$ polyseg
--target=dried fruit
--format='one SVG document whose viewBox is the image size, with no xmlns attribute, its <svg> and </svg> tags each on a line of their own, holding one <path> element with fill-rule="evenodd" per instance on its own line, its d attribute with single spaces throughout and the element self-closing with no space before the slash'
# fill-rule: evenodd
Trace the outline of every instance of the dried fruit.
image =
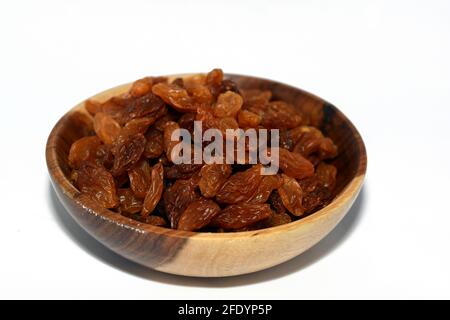
<svg viewBox="0 0 450 320">
<path fill-rule="evenodd" d="M 271 194 L 269 198 L 269 202 L 276 213 L 284 213 L 286 210 L 283 203 L 278 191 L 279 190 L 274 190 Z"/>
<path fill-rule="evenodd" d="M 160 83 L 153 86 L 152 91 L 155 95 L 159 96 L 165 102 L 170 105 L 177 110 L 181 112 L 193 112 L 197 109 L 193 102 L 186 89 L 175 84 Z"/>
<path fill-rule="evenodd" d="M 227 164 L 210 164 L 202 166 L 200 173 L 201 178 L 199 182 L 199 187 L 201 192 L 204 197 L 209 198 L 214 197 L 218 192 L 232 172 L 231 166 Z"/>
<path fill-rule="evenodd" d="M 238 119 L 239 127 L 244 128 L 256 128 L 261 122 L 261 116 L 257 114 L 247 110 L 241 110 L 238 115 Z"/>
<path fill-rule="evenodd" d="M 174 122 L 167 122 L 165 127 L 164 130 L 163 140 L 164 144 L 164 148 L 166 155 L 170 162 L 171 160 L 172 162 L 172 156 L 171 154 L 173 149 L 179 142 L 178 140 L 174 139 L 172 139 L 172 135 L 175 131 L 180 129 L 178 123 Z"/>
<path fill-rule="evenodd" d="M 268 90 L 250 89 L 241 90 L 242 95 L 244 99 L 243 109 L 245 109 L 261 116 L 266 108 L 272 96 L 272 92 Z"/>
<path fill-rule="evenodd" d="M 167 226 L 167 223 L 165 219 L 159 216 L 155 216 L 151 215 L 152 216 L 148 216 L 139 218 L 140 221 L 151 225 L 163 227 L 163 226 Z"/>
<path fill-rule="evenodd" d="M 236 83 L 233 81 L 229 79 L 224 79 L 221 84 L 219 89 L 219 93 L 223 93 L 229 91 L 239 93 L 239 90 Z"/>
<path fill-rule="evenodd" d="M 165 173 L 166 178 L 171 179 L 188 179 L 192 177 L 195 173 L 201 169 L 203 165 L 201 164 L 177 164 L 166 168 Z"/>
<path fill-rule="evenodd" d="M 196 184 L 190 179 L 188 180 L 178 180 L 171 186 L 165 190 L 164 195 L 164 202 L 165 210 L 169 220 L 171 228 L 177 228 L 179 218 L 189 204 L 195 200 L 200 196 L 195 192 Z"/>
<path fill-rule="evenodd" d="M 130 179 L 130 185 L 132 190 L 137 197 L 142 199 L 145 198 L 150 187 L 151 183 L 151 169 L 149 164 L 146 159 L 142 159 L 134 166 L 128 171 L 129 181 Z"/>
<path fill-rule="evenodd" d="M 125 172 L 138 162 L 144 150 L 146 145 L 146 141 L 145 137 L 141 134 L 137 134 L 135 135 L 126 137 L 116 145 L 115 145 L 113 149 L 114 161 L 113 167 L 111 171 L 114 176 L 118 176 Z"/>
<path fill-rule="evenodd" d="M 110 116 L 102 112 L 95 113 L 94 122 L 94 129 L 97 135 L 103 143 L 107 144 L 111 144 L 117 139 L 121 132 L 121 128 L 119 124 Z"/>
<path fill-rule="evenodd" d="M 248 201 L 253 195 L 261 182 L 262 178 L 260 170 L 262 166 L 260 165 L 256 165 L 251 168 L 247 170 L 242 172 L 238 172 L 234 174 L 224 183 L 222 187 L 219 191 L 216 196 L 217 201 L 221 203 L 232 204 Z"/>
<path fill-rule="evenodd" d="M 293 178 L 283 174 L 283 182 L 282 186 L 278 190 L 279 194 L 284 205 L 292 214 L 296 216 L 300 216 L 304 214 L 304 209 L 302 205 L 303 197 L 303 193 L 302 189 L 297 181 Z"/>
<path fill-rule="evenodd" d="M 97 113 L 102 111 L 103 107 L 101 103 L 97 101 L 90 99 L 89 99 L 85 101 L 85 108 L 89 113 L 94 115 Z"/>
<path fill-rule="evenodd" d="M 122 212 L 135 214 L 133 213 L 139 213 L 142 209 L 143 203 L 141 199 L 137 198 L 133 192 L 129 189 L 118 189 L 118 191 L 117 191 L 120 203 L 120 211 Z"/>
<path fill-rule="evenodd" d="M 164 115 L 167 111 L 164 101 L 160 98 L 151 92 L 139 97 L 129 97 L 123 98 L 113 99 L 113 103 L 122 107 L 118 111 L 116 106 L 114 111 L 110 112 L 111 116 L 120 124 L 125 124 L 133 119 L 142 117 L 147 116 L 158 118 Z"/>
<path fill-rule="evenodd" d="M 214 98 L 207 86 L 203 85 L 194 85 L 187 89 L 188 92 L 191 97 L 193 105 L 197 106 L 202 105 L 211 105 L 213 101 Z"/>
<path fill-rule="evenodd" d="M 220 212 L 211 222 L 211 226 L 227 229 L 238 229 L 250 226 L 257 222 L 271 217 L 273 213 L 268 204 L 249 204 L 240 204 L 230 205 Z"/>
<path fill-rule="evenodd" d="M 267 108 L 265 108 L 263 113 L 262 118 L 261 124 L 266 128 L 272 129 L 270 128 L 288 129 L 296 127 L 300 125 L 302 120 L 300 113 L 291 105 L 283 101 L 273 101 L 268 104 Z"/>
<path fill-rule="evenodd" d="M 291 152 L 283 148 L 279 148 L 279 165 L 281 170 L 287 175 L 297 179 L 301 179 L 312 176 L 314 173 L 314 167 L 311 162 L 306 159 L 298 153 Z"/>
<path fill-rule="evenodd" d="M 144 152 L 144 156 L 147 158 L 152 159 L 160 157 L 164 151 L 163 134 L 159 131 L 155 129 L 151 130 L 150 129 L 146 136 L 145 135 L 147 141 L 146 144 Z"/>
<path fill-rule="evenodd" d="M 68 158 L 70 166 L 75 169 L 79 167 L 83 161 L 95 161 L 97 155 L 97 151 L 101 144 L 100 139 L 96 136 L 87 136 L 89 137 L 84 137 L 76 141 L 72 144 L 70 149 Z"/>
<path fill-rule="evenodd" d="M 147 130 L 156 120 L 156 118 L 152 117 L 142 117 L 144 118 L 139 118 L 133 119 L 126 123 L 124 127 L 122 128 L 121 135 L 126 136 L 128 136 L 133 135 L 138 133 L 145 134 Z"/>
<path fill-rule="evenodd" d="M 221 69 L 215 69 L 208 73 L 170 79 L 163 77 L 145 77 L 134 82 L 128 91 L 102 102 L 91 100 L 85 102 L 85 111 L 73 114 L 73 122 L 78 134 L 83 137 L 73 143 L 68 154 L 69 178 L 81 191 L 80 198 L 96 202 L 103 207 L 140 222 L 183 230 L 211 232 L 248 231 L 281 225 L 303 217 L 327 205 L 336 193 L 337 167 L 323 161 L 337 157 L 337 146 L 318 129 L 323 120 L 322 103 L 303 96 L 284 101 L 280 99 L 287 96 L 283 90 L 275 89 L 273 99 L 271 90 L 251 89 L 252 82 L 245 83 L 246 89 L 239 88 L 234 81 L 225 78 Z M 190 163 L 178 163 L 173 152 L 181 139 L 171 135 L 178 129 L 184 129 L 193 134 L 205 133 L 209 129 L 217 129 L 223 136 L 223 154 L 215 154 L 231 164 L 211 164 L 205 157 L 200 165 L 191 160 L 217 139 L 202 141 L 203 150 L 191 150 Z M 279 155 L 279 173 L 274 175 L 261 175 L 262 164 L 254 164 L 254 158 L 250 159 L 252 148 L 258 148 L 266 142 L 270 156 Z M 266 136 L 259 132 L 257 144 L 250 143 L 247 136 L 226 137 L 227 129 L 279 129 L 279 143 L 272 142 L 275 134 L 269 130 Z M 244 141 L 244 157 L 237 157 L 238 142 Z M 234 160 L 229 153 L 229 142 L 234 143 Z"/>
<path fill-rule="evenodd" d="M 175 112 L 168 112 L 157 120 L 154 125 L 153 128 L 161 132 L 163 132 L 165 127 L 167 123 L 171 121 L 175 121 L 176 123 L 177 117 L 178 116 L 173 113 Z"/>
<path fill-rule="evenodd" d="M 110 173 L 104 168 L 90 162 L 83 162 L 80 166 L 77 175 L 76 184 L 79 190 L 104 208 L 113 208 L 119 205 L 119 201 L 116 190 L 114 179 Z"/>
<path fill-rule="evenodd" d="M 295 138 L 296 143 L 292 151 L 301 154 L 309 159 L 317 159 L 316 161 L 333 158 L 337 155 L 337 148 L 333 141 L 329 138 L 324 137 L 322 133 L 317 129 L 313 127 L 304 126 L 297 128 L 292 130 L 292 134 Z"/>
<path fill-rule="evenodd" d="M 156 207 L 161 198 L 163 191 L 164 187 L 163 180 L 163 175 L 164 173 L 162 164 L 158 163 L 152 168 L 150 176 L 150 181 L 149 188 L 145 197 L 141 214 L 143 216 L 148 216 Z"/>
<path fill-rule="evenodd" d="M 220 69 L 213 69 L 213 70 L 209 72 L 206 76 L 205 83 L 209 88 L 211 94 L 215 97 L 219 94 L 222 88 L 221 87 L 223 79 L 223 71 Z"/>
<path fill-rule="evenodd" d="M 294 147 L 294 142 L 292 138 L 291 131 L 289 130 L 279 130 L 279 147 L 281 147 L 286 149 L 290 151 L 292 151 L 293 145 Z"/>
<path fill-rule="evenodd" d="M 113 154 L 112 153 L 112 148 L 110 145 L 106 145 L 102 144 L 103 145 L 98 146 L 95 156 L 95 162 L 99 165 L 104 167 L 109 170 L 113 166 L 114 158 Z"/>
<path fill-rule="evenodd" d="M 317 210 L 326 205 L 331 197 L 331 191 L 320 182 L 316 177 L 313 177 L 300 181 L 301 186 L 306 191 L 304 196 L 302 205 L 306 213 L 310 213 Z"/>
<path fill-rule="evenodd" d="M 181 215 L 177 227 L 179 230 L 190 231 L 195 231 L 207 226 L 213 218 L 217 216 L 220 212 L 220 208 L 214 201 L 203 198 L 190 203 Z"/>
<path fill-rule="evenodd" d="M 186 129 L 190 132 L 193 132 L 194 127 L 194 123 L 196 116 L 196 114 L 194 113 L 186 113 L 182 115 L 178 121 L 178 123 L 181 129 L 182 128 Z"/>
<path fill-rule="evenodd" d="M 167 223 L 163 217 L 152 215 L 147 216 L 143 216 L 139 214 L 134 213 L 134 214 L 123 212 L 122 215 L 138 221 L 144 223 L 156 226 L 164 227 L 167 226 Z"/>
<path fill-rule="evenodd" d="M 276 213 L 274 214 L 264 222 L 264 227 L 268 228 L 269 227 L 273 227 L 289 223 L 292 221 L 291 217 L 286 213 Z"/>
<path fill-rule="evenodd" d="M 322 162 L 317 166 L 316 171 L 316 175 L 318 179 L 322 182 L 323 186 L 329 189 L 329 190 L 333 190 L 335 186 L 336 182 L 337 170 L 335 166 Z"/>
<path fill-rule="evenodd" d="M 267 202 L 272 191 L 279 188 L 283 182 L 281 178 L 277 175 L 264 175 L 262 179 L 255 192 L 246 202 L 248 203 L 259 204 Z"/>
<path fill-rule="evenodd" d="M 228 91 L 219 95 L 213 111 L 214 116 L 220 118 L 231 117 L 235 117 L 242 107 L 243 101 L 242 97 L 237 93 L 230 91 Z"/>
<path fill-rule="evenodd" d="M 134 97 L 140 97 L 150 92 L 153 84 L 153 79 L 150 77 L 146 77 L 135 81 L 132 85 L 130 89 L 130 95 Z"/>
</svg>

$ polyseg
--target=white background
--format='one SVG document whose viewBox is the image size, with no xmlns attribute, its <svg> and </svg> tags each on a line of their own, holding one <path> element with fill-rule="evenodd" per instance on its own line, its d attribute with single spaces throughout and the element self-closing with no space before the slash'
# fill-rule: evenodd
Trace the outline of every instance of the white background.
<svg viewBox="0 0 450 320">
<path fill-rule="evenodd" d="M 0 256 L 0 298 L 199 298 L 294 298 L 450 298 L 450 211 L 447 203 L 450 198 L 449 140 L 450 114 L 450 1 L 228 1 L 221 3 L 213 1 L 0 1 L 0 197 L 1 201 Z M 334 103 L 354 122 L 365 140 L 369 162 L 367 179 L 361 195 L 345 220 L 321 243 L 306 253 L 283 265 L 255 274 L 225 279 L 200 279 L 172 276 L 145 269 L 112 253 L 93 240 L 70 219 L 51 191 L 44 155 L 46 139 L 53 125 L 70 107 L 96 92 L 145 76 L 209 70 L 219 66 L 227 72 L 255 75 L 274 79 L 306 89 Z"/>
</svg>

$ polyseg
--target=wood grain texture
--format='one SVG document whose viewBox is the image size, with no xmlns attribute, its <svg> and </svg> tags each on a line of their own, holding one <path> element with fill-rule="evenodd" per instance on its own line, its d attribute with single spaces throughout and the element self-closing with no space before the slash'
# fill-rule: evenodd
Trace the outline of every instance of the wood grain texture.
<svg viewBox="0 0 450 320">
<path fill-rule="evenodd" d="M 205 277 L 217 277 L 237 275 L 258 271 L 284 262 L 300 254 L 314 245 L 329 233 L 347 213 L 357 196 L 363 183 L 367 162 L 364 144 L 355 127 L 337 108 L 321 99 L 300 89 L 270 80 L 238 75 L 225 75 L 237 82 L 241 88 L 271 89 L 275 98 L 286 100 L 302 110 L 309 118 L 313 124 L 318 126 L 335 141 L 339 149 L 339 156 L 335 161 L 338 171 L 337 185 L 335 198 L 328 206 L 305 218 L 285 225 L 261 230 L 232 233 L 206 233 L 186 232 L 147 225 L 102 208 L 84 197 L 80 193 L 70 182 L 68 178 L 70 171 L 67 160 L 70 145 L 76 140 L 92 131 L 92 118 L 84 109 L 84 103 L 80 103 L 65 115 L 54 127 L 48 139 L 46 151 L 47 164 L 52 182 L 59 199 L 77 223 L 96 239 L 115 252 L 137 263 L 165 272 L 182 275 Z M 102 101 L 128 90 L 131 84 L 126 84 L 100 93 L 92 98 Z"/>
</svg>

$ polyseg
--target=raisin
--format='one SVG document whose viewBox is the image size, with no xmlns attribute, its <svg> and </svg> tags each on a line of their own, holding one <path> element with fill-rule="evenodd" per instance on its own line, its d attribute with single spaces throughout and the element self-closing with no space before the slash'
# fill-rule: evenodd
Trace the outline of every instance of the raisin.
<svg viewBox="0 0 450 320">
<path fill-rule="evenodd" d="M 89 100 L 86 100 L 84 105 L 86 110 L 91 114 L 94 115 L 97 113 L 102 111 L 103 109 L 103 105 L 99 102 L 91 99 L 87 99 Z"/>
<path fill-rule="evenodd" d="M 240 127 L 243 128 L 256 128 L 261 122 L 261 118 L 262 117 L 257 114 L 247 110 L 241 110 L 238 115 L 238 122 Z"/>
<path fill-rule="evenodd" d="M 232 117 L 236 117 L 241 108 L 243 103 L 243 99 L 240 95 L 232 91 L 228 91 L 219 95 L 213 111 L 214 116 L 219 118 Z"/>
<path fill-rule="evenodd" d="M 298 143 L 305 133 L 311 134 L 314 137 L 319 138 L 323 137 L 321 131 L 314 127 L 310 126 L 300 126 L 289 130 L 290 135 L 292 139 L 294 145 Z"/>
<path fill-rule="evenodd" d="M 186 89 L 175 84 L 160 83 L 153 86 L 152 91 L 155 95 L 159 96 L 165 102 L 170 105 L 178 111 L 183 112 L 194 112 L 196 109 L 196 107 L 188 93 Z"/>
<path fill-rule="evenodd" d="M 297 153 L 291 152 L 283 148 L 279 148 L 279 165 L 281 169 L 285 174 L 297 179 L 301 179 L 312 176 L 314 173 L 314 167 L 311 162 L 306 159 L 301 155 Z"/>
<path fill-rule="evenodd" d="M 118 99 L 114 102 L 122 107 L 119 111 L 114 113 L 113 116 L 120 124 L 124 124 L 128 122 L 133 119 L 142 117 L 147 116 L 153 116 L 158 118 L 164 115 L 167 111 L 164 101 L 156 95 L 151 92 L 139 97 L 131 97 L 123 99 Z"/>
<path fill-rule="evenodd" d="M 203 196 L 207 198 L 211 198 L 215 196 L 223 185 L 227 179 L 231 174 L 232 170 L 229 164 L 210 164 L 202 166 L 200 173 L 201 178 L 199 182 L 199 187 L 201 192 Z"/>
<path fill-rule="evenodd" d="M 193 231 L 198 230 L 206 226 L 210 223 L 212 219 L 220 213 L 220 208 L 214 201 L 203 198 L 194 201 L 189 204 L 181 215 L 177 227 L 180 230 L 189 231 Z"/>
<path fill-rule="evenodd" d="M 83 162 L 78 170 L 76 184 L 79 190 L 104 208 L 113 208 L 118 206 L 119 202 L 116 190 L 114 179 L 110 173 L 104 168 L 90 162 Z"/>
<path fill-rule="evenodd" d="M 271 91 L 254 89 L 247 90 L 241 90 L 241 94 L 243 95 L 244 102 L 243 109 L 245 109 L 261 116 L 266 108 L 272 96 Z"/>
<path fill-rule="evenodd" d="M 281 199 L 284 205 L 292 214 L 296 216 L 300 216 L 304 214 L 304 209 L 302 205 L 303 197 L 303 191 L 298 182 L 293 178 L 283 174 L 283 184 L 278 190 Z"/>
<path fill-rule="evenodd" d="M 187 130 L 192 133 L 194 128 L 194 123 L 196 115 L 195 113 L 186 113 L 182 115 L 178 121 L 180 128 L 188 129 Z"/>
<path fill-rule="evenodd" d="M 149 131 L 146 135 L 146 140 L 147 140 L 144 152 L 144 156 L 147 158 L 152 159 L 160 157 L 163 152 L 164 152 L 163 135 L 160 131 L 153 129 L 155 130 L 149 130 Z"/>
<path fill-rule="evenodd" d="M 177 115 L 173 112 L 169 112 L 163 116 L 156 121 L 153 127 L 157 130 L 161 132 L 163 132 L 165 127 L 167 123 L 172 121 L 176 122 L 177 120 Z"/>
<path fill-rule="evenodd" d="M 215 98 L 220 92 L 223 79 L 223 71 L 220 69 L 214 69 L 206 75 L 205 84 L 208 86 L 211 93 Z"/>
<path fill-rule="evenodd" d="M 232 175 L 223 185 L 219 191 L 216 196 L 217 201 L 221 203 L 232 204 L 243 202 L 248 200 L 252 197 L 259 185 L 262 179 L 260 172 L 262 165 L 256 165 L 243 172 L 238 172 Z"/>
<path fill-rule="evenodd" d="M 110 145 L 106 145 L 102 144 L 102 145 L 98 146 L 96 151 L 95 158 L 95 162 L 99 165 L 104 167 L 108 169 L 112 168 L 114 160 L 114 157 L 112 153 L 112 148 Z"/>
<path fill-rule="evenodd" d="M 229 79 L 224 79 L 221 84 L 219 89 L 219 93 L 223 93 L 229 91 L 239 93 L 239 91 L 236 83 L 233 81 Z"/>
<path fill-rule="evenodd" d="M 165 177 L 169 179 L 188 179 L 192 177 L 194 173 L 195 173 L 201 169 L 203 165 L 201 164 L 179 164 L 166 168 L 165 173 Z"/>
<path fill-rule="evenodd" d="M 213 94 L 212 96 L 211 92 L 207 86 L 201 85 L 196 85 L 187 89 L 188 92 L 191 97 L 192 101 L 193 104 L 197 106 L 201 105 L 205 105 L 207 106 L 211 105 L 214 99 Z"/>
<path fill-rule="evenodd" d="M 199 198 L 195 190 L 197 185 L 190 179 L 188 180 L 178 180 L 171 186 L 165 190 L 164 195 L 164 204 L 166 213 L 172 228 L 177 228 L 178 222 L 180 216 L 191 202 Z"/>
<path fill-rule="evenodd" d="M 200 73 L 199 74 L 195 74 L 191 76 L 187 77 L 184 78 L 184 85 L 188 90 L 193 87 L 206 84 L 206 74 Z"/>
<path fill-rule="evenodd" d="M 142 217 L 138 220 L 140 221 L 151 225 L 163 227 L 167 225 L 167 223 L 165 219 L 159 216 L 156 216 L 152 215 L 150 216 Z"/>
<path fill-rule="evenodd" d="M 156 226 L 164 227 L 167 226 L 165 219 L 159 216 L 150 215 L 148 216 L 142 216 L 138 214 L 134 213 L 132 213 L 122 212 L 122 215 L 137 221 L 148 224 Z"/>
<path fill-rule="evenodd" d="M 100 106 L 95 113 L 102 112 L 107 114 L 112 117 L 117 121 L 120 117 L 123 111 L 124 108 L 125 107 L 118 102 L 126 98 L 121 96 L 115 96 L 117 97 L 113 97 L 106 101 L 102 103 L 100 103 Z"/>
<path fill-rule="evenodd" d="M 224 118 L 215 118 L 212 123 L 212 127 L 218 129 L 222 134 L 224 137 L 226 134 L 226 130 L 228 129 L 232 129 L 234 130 L 239 128 L 239 126 L 237 122 L 234 118 L 230 117 L 226 117 Z"/>
<path fill-rule="evenodd" d="M 273 227 L 285 224 L 290 223 L 292 220 L 289 214 L 285 213 L 275 213 L 269 218 L 265 221 L 264 222 L 264 227 L 268 228 L 269 227 Z"/>
<path fill-rule="evenodd" d="M 337 168 L 333 165 L 327 164 L 323 162 L 317 166 L 316 171 L 316 175 L 318 179 L 322 182 L 324 186 L 330 190 L 333 190 L 336 184 Z"/>
<path fill-rule="evenodd" d="M 102 112 L 97 112 L 94 118 L 94 129 L 97 135 L 103 143 L 110 145 L 115 141 L 120 134 L 121 128 L 119 124 L 110 116 Z"/>
<path fill-rule="evenodd" d="M 227 229 L 238 229 L 250 226 L 257 222 L 271 217 L 273 213 L 268 204 L 237 204 L 233 205 L 230 205 L 220 212 L 211 222 L 211 226 Z"/>
<path fill-rule="evenodd" d="M 316 176 L 305 179 L 298 181 L 304 192 L 303 203 L 303 207 L 306 213 L 310 213 L 319 209 L 327 204 L 331 198 L 332 194 L 330 189 L 323 184 L 325 183 Z"/>
<path fill-rule="evenodd" d="M 223 72 L 221 69 L 217 68 L 215 68 L 206 75 L 205 83 L 210 86 L 220 86 L 223 80 Z"/>
<path fill-rule="evenodd" d="M 146 77 L 135 81 L 132 85 L 129 92 L 131 96 L 136 97 L 140 97 L 150 92 L 153 84 L 153 82 L 151 77 Z"/>
<path fill-rule="evenodd" d="M 283 101 L 275 101 L 269 103 L 262 116 L 261 124 L 266 128 L 270 129 L 274 128 L 285 129 L 290 129 L 298 126 L 301 124 L 302 118 L 299 112 L 291 105 Z"/>
<path fill-rule="evenodd" d="M 276 190 L 274 190 L 271 194 L 269 198 L 269 202 L 276 213 L 284 213 L 286 210 L 283 203 L 278 191 Z"/>
<path fill-rule="evenodd" d="M 330 138 L 324 137 L 320 131 L 314 127 L 302 126 L 302 127 L 294 129 L 293 134 L 295 134 L 296 139 L 296 143 L 293 149 L 294 152 L 301 154 L 309 159 L 314 159 L 315 157 L 319 161 L 325 159 L 334 158 L 337 154 L 337 147 Z"/>
<path fill-rule="evenodd" d="M 146 141 L 145 137 L 141 134 L 137 134 L 125 138 L 116 145 L 115 145 L 113 149 L 114 159 L 114 163 L 111 171 L 114 176 L 117 176 L 123 173 L 129 169 L 138 162 L 144 150 L 146 145 Z"/>
<path fill-rule="evenodd" d="M 147 130 L 156 120 L 156 118 L 152 117 L 142 117 L 144 118 L 139 118 L 133 119 L 126 123 L 124 127 L 122 128 L 121 135 L 127 136 L 136 134 L 138 133 L 145 134 Z"/>
<path fill-rule="evenodd" d="M 174 79 L 171 83 L 174 85 L 178 86 L 182 88 L 184 88 L 184 82 L 182 78 L 178 78 Z"/>
<path fill-rule="evenodd" d="M 265 175 L 264 177 L 263 175 L 261 182 L 258 186 L 254 194 L 247 200 L 245 201 L 248 203 L 259 204 L 267 202 L 268 199 L 273 190 L 277 189 L 281 186 L 282 182 L 282 179 L 277 175 Z"/>
<path fill-rule="evenodd" d="M 134 166 L 128 171 L 129 181 L 130 179 L 130 185 L 132 190 L 137 197 L 142 199 L 146 197 L 146 195 L 151 183 L 151 169 L 149 164 L 146 159 L 142 159 Z"/>
<path fill-rule="evenodd" d="M 156 207 L 161 198 L 163 191 L 164 187 L 163 182 L 163 175 L 164 173 L 162 164 L 158 163 L 151 170 L 150 177 L 150 181 L 149 188 L 145 197 L 141 214 L 143 216 L 148 216 Z"/>
<path fill-rule="evenodd" d="M 138 213 L 142 210 L 142 206 L 143 204 L 142 200 L 136 197 L 134 193 L 129 189 L 118 189 L 118 191 L 117 191 L 120 203 L 120 208 L 121 212 L 125 212 L 135 214 L 133 213 Z"/>
<path fill-rule="evenodd" d="M 96 136 L 87 136 L 89 137 L 84 137 L 76 141 L 72 144 L 70 149 L 68 158 L 69 164 L 72 168 L 78 168 L 83 161 L 92 161 L 96 159 L 96 155 L 97 151 L 101 144 L 100 139 Z"/>
<path fill-rule="evenodd" d="M 289 130 L 279 130 L 279 146 L 286 149 L 290 151 L 292 151 L 293 145 L 294 147 L 294 142 L 292 138 L 291 133 Z"/>
<path fill-rule="evenodd" d="M 178 123 L 174 122 L 168 122 L 165 127 L 164 130 L 163 140 L 164 144 L 164 148 L 166 155 L 170 162 L 171 160 L 172 162 L 172 153 L 171 155 L 173 148 L 180 142 L 178 141 L 173 141 L 172 139 L 172 135 L 176 130 L 180 129 Z"/>
<path fill-rule="evenodd" d="M 338 152 L 338 148 L 337 147 L 331 139 L 327 137 L 326 137 L 322 139 L 319 149 L 319 157 L 321 160 L 326 159 L 330 159 L 336 157 Z"/>
</svg>

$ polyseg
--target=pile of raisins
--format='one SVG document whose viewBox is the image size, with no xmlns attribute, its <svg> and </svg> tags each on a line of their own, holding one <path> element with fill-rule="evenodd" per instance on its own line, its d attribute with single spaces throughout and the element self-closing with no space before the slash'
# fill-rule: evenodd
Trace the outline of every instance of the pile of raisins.
<svg viewBox="0 0 450 320">
<path fill-rule="evenodd" d="M 148 77 L 135 81 L 128 92 L 103 102 L 88 100 L 84 105 L 93 118 L 93 133 L 72 143 L 69 155 L 69 164 L 72 169 L 71 179 L 80 192 L 103 207 L 135 220 L 153 225 L 188 231 L 220 232 L 253 230 L 285 224 L 303 217 L 321 208 L 330 202 L 336 182 L 337 169 L 327 161 L 337 156 L 337 147 L 330 138 L 325 137 L 319 129 L 308 125 L 306 116 L 302 115 L 297 108 L 284 101 L 273 99 L 271 91 L 255 89 L 241 91 L 233 81 L 223 78 L 222 70 L 215 69 L 208 73 L 171 81 L 164 77 Z M 171 154 L 174 144 L 170 136 L 175 129 L 182 128 L 194 132 L 194 121 L 202 121 L 203 129 L 215 128 L 225 133 L 225 129 L 250 128 L 280 129 L 279 156 L 279 172 L 275 175 L 261 175 L 261 164 L 172 164 Z"/>
</svg>

